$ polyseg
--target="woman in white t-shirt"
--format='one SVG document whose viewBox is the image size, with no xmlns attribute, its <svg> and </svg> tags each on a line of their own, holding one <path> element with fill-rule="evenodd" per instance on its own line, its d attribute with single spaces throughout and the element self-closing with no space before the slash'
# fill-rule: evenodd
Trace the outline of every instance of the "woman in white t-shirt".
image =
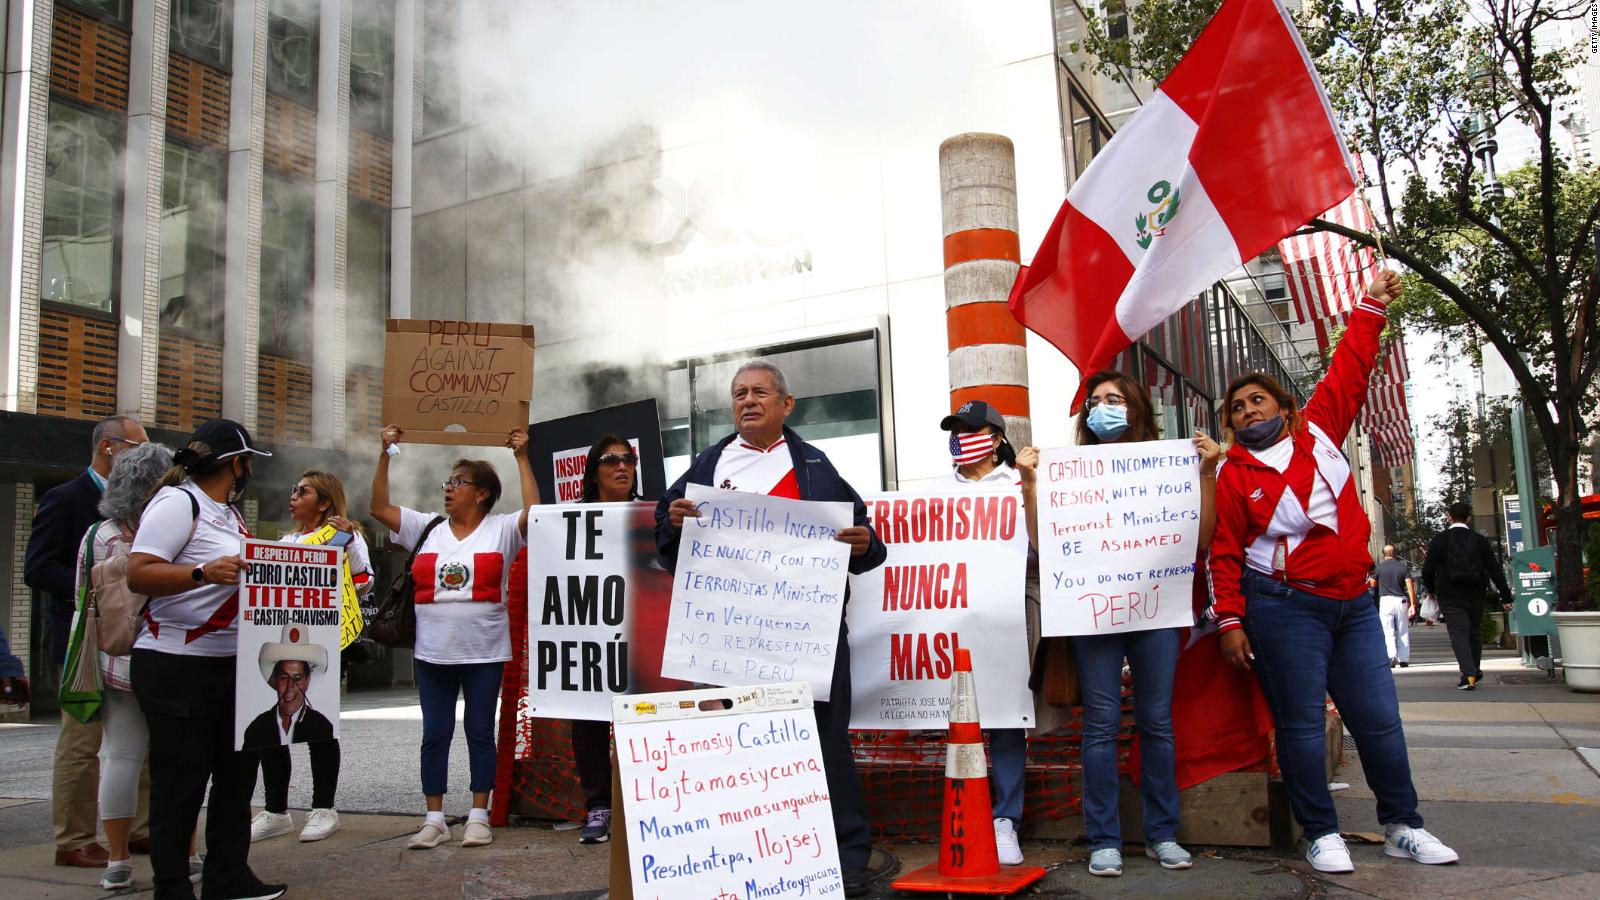
<svg viewBox="0 0 1600 900">
<path fill-rule="evenodd" d="M 344 574 L 358 598 L 365 595 L 371 586 L 372 570 L 367 544 L 358 525 L 349 520 L 345 490 L 338 476 L 317 470 L 306 470 L 289 493 L 289 512 L 299 527 L 279 538 L 284 542 L 335 545 L 344 549 L 346 566 Z M 338 738 L 308 743 L 312 774 L 312 807 L 298 839 L 304 843 L 323 840 L 341 827 L 334 803 L 340 764 L 340 746 Z M 264 792 L 264 808 L 252 821 L 252 842 L 287 834 L 294 828 L 287 806 L 287 794 L 292 765 L 288 746 L 274 746 L 260 750 Z"/>
<path fill-rule="evenodd" d="M 131 657 L 131 685 L 147 723 L 149 740 L 151 861 L 157 897 L 193 897 L 188 862 L 189 843 L 209 781 L 203 880 L 207 897 L 278 898 L 287 886 L 262 883 L 249 868 L 250 808 L 258 756 L 253 751 L 234 751 L 235 692 L 241 540 L 250 534 L 235 504 L 253 473 L 253 458 L 272 455 L 254 447 L 247 429 L 232 420 L 214 419 L 201 425 L 174 457 L 174 468 L 142 514 L 130 553 L 126 580 L 130 590 L 150 598 Z"/>
<path fill-rule="evenodd" d="M 455 727 L 455 703 L 464 695 L 463 729 L 468 741 L 472 805 L 462 839 L 463 847 L 489 844 L 488 803 L 495 779 L 494 720 L 504 664 L 512 658 L 508 615 L 505 604 L 506 579 L 516 553 L 526 544 L 527 508 L 539 503 L 539 494 L 527 456 L 527 433 L 521 428 L 512 431 L 505 444 L 514 452 L 521 480 L 521 511 L 491 516 L 502 489 L 493 465 L 483 460 L 457 459 L 443 488 L 443 516 L 430 515 L 390 502 L 389 464 L 403 436 L 403 428 L 391 424 L 382 431 L 383 452 L 378 457 L 371 493 L 371 516 L 391 530 L 391 539 L 406 549 L 418 548 L 412 571 L 415 584 L 416 637 L 414 650 L 416 677 L 423 718 L 421 781 L 427 809 L 424 825 L 408 844 L 411 849 L 428 849 L 451 839 L 442 808 L 447 786 L 449 749 Z"/>
</svg>

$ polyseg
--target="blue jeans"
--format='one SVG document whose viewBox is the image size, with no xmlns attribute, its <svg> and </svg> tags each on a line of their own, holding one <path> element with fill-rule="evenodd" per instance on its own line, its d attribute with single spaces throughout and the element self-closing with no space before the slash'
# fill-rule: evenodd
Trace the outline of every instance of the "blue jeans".
<svg viewBox="0 0 1600 900">
<path fill-rule="evenodd" d="M 455 730 L 455 706 L 458 695 L 465 697 L 463 725 L 468 745 L 471 792 L 492 792 L 495 783 L 496 763 L 494 723 L 504 663 L 436 664 L 416 660 L 416 677 L 423 721 L 423 734 L 420 757 L 422 790 L 425 796 L 439 796 L 447 793 L 450 744 Z"/>
<path fill-rule="evenodd" d="M 1324 696 L 1331 696 L 1357 746 L 1365 777 L 1377 800 L 1378 822 L 1421 827 L 1394 683 L 1378 613 L 1366 593 L 1344 602 L 1307 593 L 1248 568 L 1241 583 L 1248 607 L 1243 624 L 1255 658 L 1253 666 L 1277 725 L 1277 757 L 1294 815 L 1309 842 L 1339 831 L 1336 807 L 1327 786 Z"/>
<path fill-rule="evenodd" d="M 989 747 L 992 769 L 991 785 L 993 792 L 993 816 L 997 818 L 1009 818 L 1014 826 L 1020 825 L 1023 809 L 1026 754 L 1026 729 L 994 729 L 988 731 Z"/>
<path fill-rule="evenodd" d="M 1121 723 L 1122 666 L 1125 658 L 1133 675 L 1135 721 L 1140 737 L 1141 800 L 1146 843 L 1175 840 L 1180 820 L 1171 711 L 1172 691 L 1180 642 L 1180 629 L 1168 628 L 1072 638 L 1084 708 L 1082 740 L 1083 784 L 1083 811 L 1089 849 L 1120 848 L 1123 842 L 1119 814 L 1120 785 L 1117 764 L 1117 739 Z"/>
</svg>

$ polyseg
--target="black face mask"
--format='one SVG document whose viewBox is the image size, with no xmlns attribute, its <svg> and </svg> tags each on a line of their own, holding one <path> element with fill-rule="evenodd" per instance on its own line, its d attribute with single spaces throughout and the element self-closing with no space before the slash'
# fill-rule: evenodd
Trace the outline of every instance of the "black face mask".
<svg viewBox="0 0 1600 900">
<path fill-rule="evenodd" d="M 248 484 L 253 473 L 253 466 L 248 461 L 238 460 L 241 464 L 243 471 L 234 470 L 235 481 L 230 494 L 230 502 L 236 503 L 242 501 L 245 489 Z"/>
<path fill-rule="evenodd" d="M 1271 446 L 1280 439 L 1286 422 L 1281 414 L 1234 431 L 1236 441 L 1250 450 L 1259 450 Z"/>
</svg>

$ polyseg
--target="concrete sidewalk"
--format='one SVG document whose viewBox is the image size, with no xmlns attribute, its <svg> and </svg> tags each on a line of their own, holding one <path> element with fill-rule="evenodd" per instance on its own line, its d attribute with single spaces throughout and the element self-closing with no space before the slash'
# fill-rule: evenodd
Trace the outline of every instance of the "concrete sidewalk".
<svg viewBox="0 0 1600 900">
<path fill-rule="evenodd" d="M 1573 693 L 1503 653 L 1485 662 L 1488 685 L 1474 692 L 1455 692 L 1457 676 L 1442 628 L 1417 632 L 1412 667 L 1396 670 L 1414 775 L 1428 827 L 1463 855 L 1457 866 L 1429 867 L 1386 857 L 1379 846 L 1352 845 L 1357 871 L 1347 876 L 1314 876 L 1298 855 L 1197 847 L 1197 865 L 1187 872 L 1165 872 L 1130 846 L 1123 879 L 1096 879 L 1087 874 L 1083 847 L 1055 842 L 1024 842 L 1028 862 L 1051 869 L 1034 897 L 1119 896 L 1409 898 L 1421 896 L 1593 898 L 1600 892 L 1600 778 L 1579 749 L 1600 746 L 1600 697 Z M 499 829 L 492 847 L 464 849 L 452 842 L 432 851 L 407 851 L 404 843 L 420 823 L 411 794 L 417 725 L 413 698 L 399 694 L 348 698 L 346 754 L 340 792 L 368 808 L 397 814 L 343 814 L 344 829 L 325 842 L 301 845 L 290 836 L 254 845 L 251 864 L 264 879 L 289 882 L 291 897 L 337 897 L 341 900 L 401 896 L 584 898 L 604 895 L 610 846 L 581 847 L 572 831 L 557 831 L 544 822 Z M 0 897 L 94 898 L 107 895 L 97 887 L 99 870 L 54 868 L 49 840 L 48 768 L 55 727 L 42 724 L 0 730 L 0 749 L 9 761 L 0 792 L 22 795 L 0 806 Z M 1352 786 L 1336 794 L 1347 833 L 1377 832 L 1372 800 L 1353 749 L 1347 746 L 1347 765 L 1337 777 Z M 936 849 L 929 845 L 890 845 L 905 870 L 932 861 Z M 136 857 L 134 897 L 149 895 L 149 861 Z M 303 810 L 303 785 L 295 784 L 290 803 Z M 308 773 L 303 756 L 296 756 L 296 773 Z M 876 896 L 897 896 L 884 886 Z"/>
</svg>

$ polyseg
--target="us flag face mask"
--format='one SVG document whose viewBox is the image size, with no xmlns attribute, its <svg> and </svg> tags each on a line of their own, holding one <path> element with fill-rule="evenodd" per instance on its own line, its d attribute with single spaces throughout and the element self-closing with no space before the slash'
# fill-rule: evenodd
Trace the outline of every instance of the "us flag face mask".
<svg viewBox="0 0 1600 900">
<path fill-rule="evenodd" d="M 967 433 L 951 433 L 949 437 L 949 449 L 956 465 L 963 466 L 977 463 L 987 458 L 994 452 L 997 436 L 984 432 L 969 432 Z"/>
</svg>

